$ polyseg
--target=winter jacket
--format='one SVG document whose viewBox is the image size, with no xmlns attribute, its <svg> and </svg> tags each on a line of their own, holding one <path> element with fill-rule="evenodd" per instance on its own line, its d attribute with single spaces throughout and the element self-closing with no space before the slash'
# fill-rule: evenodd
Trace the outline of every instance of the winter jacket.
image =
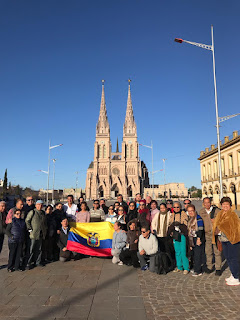
<svg viewBox="0 0 240 320">
<path fill-rule="evenodd" d="M 55 210 L 54 210 L 52 214 L 56 222 L 57 228 L 57 230 L 60 230 L 61 226 L 61 222 L 63 218 L 66 218 L 66 214 L 63 209 L 62 211 L 61 209 L 61 211 L 57 209 Z"/>
<path fill-rule="evenodd" d="M 8 242 L 11 243 L 16 243 L 23 242 L 24 240 L 25 231 L 26 225 L 24 219 L 20 218 L 17 218 L 13 217 L 12 222 L 7 225 L 6 232 L 7 236 L 9 237 Z"/>
<path fill-rule="evenodd" d="M 0 212 L 0 235 L 4 234 L 6 230 L 6 224 L 5 220 L 6 220 L 7 213 L 5 210 L 4 212 Z"/>
<path fill-rule="evenodd" d="M 53 213 L 51 214 L 46 214 L 47 226 L 47 231 L 46 236 L 47 238 L 51 238 L 55 236 L 56 236 L 57 232 L 57 222 L 53 214 Z"/>
<path fill-rule="evenodd" d="M 212 208 L 210 214 L 208 214 L 205 208 L 202 208 L 199 213 L 199 214 L 203 220 L 205 232 L 206 233 L 212 232 L 212 223 L 211 219 L 217 218 L 216 217 L 218 212 L 220 212 L 220 209 L 215 206 L 212 206 Z"/>
<path fill-rule="evenodd" d="M 43 210 L 39 211 L 37 209 L 33 209 L 35 210 L 30 211 L 27 216 L 25 222 L 26 220 L 26 225 L 28 230 L 30 233 L 30 239 L 33 239 L 38 240 L 41 238 L 45 239 L 47 231 L 47 221 L 45 213 Z"/>
</svg>

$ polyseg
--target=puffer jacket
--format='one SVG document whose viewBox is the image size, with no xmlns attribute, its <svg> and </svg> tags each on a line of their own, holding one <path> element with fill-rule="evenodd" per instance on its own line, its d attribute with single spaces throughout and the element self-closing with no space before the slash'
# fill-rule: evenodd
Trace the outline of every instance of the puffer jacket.
<svg viewBox="0 0 240 320">
<path fill-rule="evenodd" d="M 6 229 L 6 225 L 5 221 L 6 219 L 7 213 L 6 211 L 4 212 L 0 212 L 0 235 L 3 235 L 4 234 Z"/>
<path fill-rule="evenodd" d="M 12 223 L 7 224 L 6 233 L 9 238 L 9 240 L 8 238 L 9 243 L 23 242 L 25 233 L 25 223 L 24 219 L 20 218 L 19 219 L 14 217 L 12 220 Z"/>
</svg>

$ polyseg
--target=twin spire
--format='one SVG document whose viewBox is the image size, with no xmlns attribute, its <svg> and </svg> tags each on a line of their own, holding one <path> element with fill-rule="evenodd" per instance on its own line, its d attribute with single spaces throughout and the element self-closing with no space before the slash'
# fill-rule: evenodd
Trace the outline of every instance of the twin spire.
<svg viewBox="0 0 240 320">
<path fill-rule="evenodd" d="M 128 92 L 127 107 L 124 126 L 123 127 L 123 135 L 126 136 L 136 136 L 137 134 L 136 125 L 133 113 L 132 103 L 131 96 L 131 91 L 130 84 L 131 80 L 129 78 Z M 99 117 L 96 129 L 96 134 L 99 135 L 109 135 L 110 133 L 110 128 L 107 115 L 105 98 L 104 85 L 105 80 L 102 80 L 102 93 L 101 100 Z"/>
</svg>

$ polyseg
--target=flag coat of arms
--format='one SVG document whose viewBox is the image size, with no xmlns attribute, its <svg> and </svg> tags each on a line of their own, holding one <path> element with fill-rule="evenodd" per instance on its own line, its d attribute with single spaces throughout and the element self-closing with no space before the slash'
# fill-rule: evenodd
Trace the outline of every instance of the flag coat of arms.
<svg viewBox="0 0 240 320">
<path fill-rule="evenodd" d="M 91 256 L 111 256 L 112 241 L 114 230 L 113 225 L 109 222 L 95 222 L 91 223 L 70 223 L 71 228 L 68 236 L 67 249 L 68 250 Z"/>
</svg>

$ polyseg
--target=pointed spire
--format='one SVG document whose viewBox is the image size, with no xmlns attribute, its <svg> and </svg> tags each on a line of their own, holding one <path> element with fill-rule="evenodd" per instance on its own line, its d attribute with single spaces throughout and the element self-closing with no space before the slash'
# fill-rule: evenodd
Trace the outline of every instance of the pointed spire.
<svg viewBox="0 0 240 320">
<path fill-rule="evenodd" d="M 117 139 L 116 152 L 117 154 L 119 151 L 118 137 Z"/>
<path fill-rule="evenodd" d="M 102 80 L 102 91 L 101 100 L 99 117 L 96 129 L 96 134 L 103 134 L 105 135 L 110 133 L 110 129 L 108 120 L 107 115 L 105 97 L 104 86 L 105 80 Z"/>
<path fill-rule="evenodd" d="M 137 134 L 136 125 L 133 113 L 132 103 L 131 96 L 131 91 L 130 84 L 131 80 L 129 78 L 128 83 L 129 83 L 128 88 L 128 96 L 126 113 L 124 126 L 123 131 L 124 136 L 136 136 Z"/>
</svg>

